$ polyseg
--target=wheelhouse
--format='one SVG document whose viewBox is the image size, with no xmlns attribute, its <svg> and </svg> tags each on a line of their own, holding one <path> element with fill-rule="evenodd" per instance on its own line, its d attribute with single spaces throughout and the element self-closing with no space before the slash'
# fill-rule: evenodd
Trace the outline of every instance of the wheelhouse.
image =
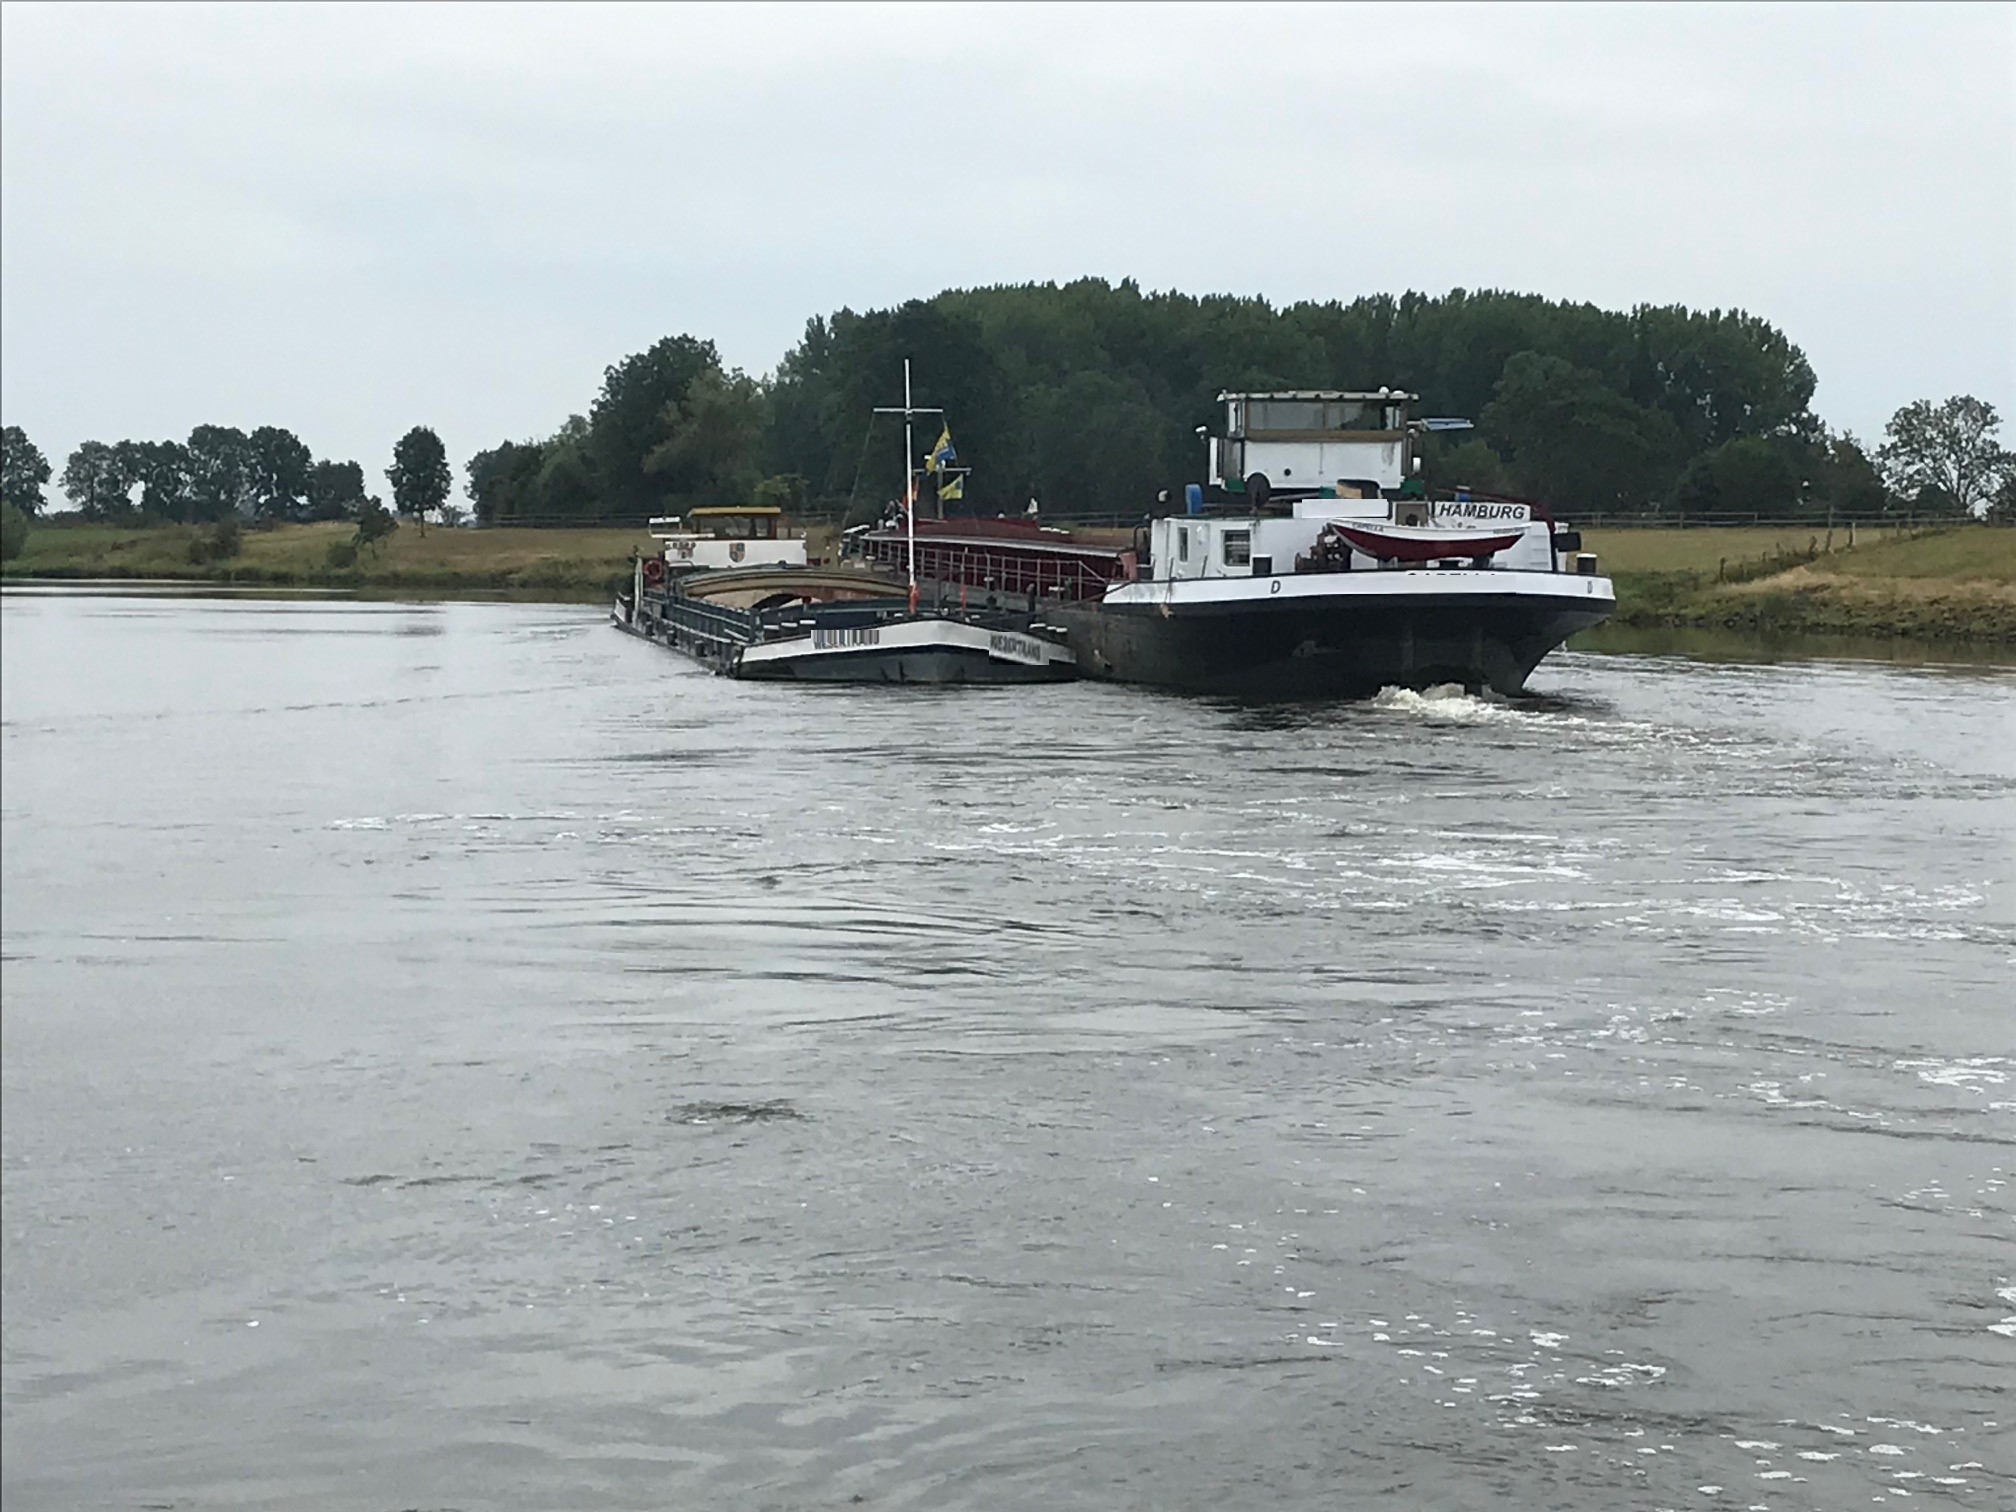
<svg viewBox="0 0 2016 1512">
<path fill-rule="evenodd" d="M 1230 493 L 1335 490 L 1372 493 L 1399 487 L 1414 469 L 1413 434 L 1408 412 L 1418 395 L 1388 389 L 1377 391 L 1314 390 L 1219 393 L 1218 400 L 1225 405 L 1225 436 L 1210 440 L 1210 482 Z"/>
</svg>

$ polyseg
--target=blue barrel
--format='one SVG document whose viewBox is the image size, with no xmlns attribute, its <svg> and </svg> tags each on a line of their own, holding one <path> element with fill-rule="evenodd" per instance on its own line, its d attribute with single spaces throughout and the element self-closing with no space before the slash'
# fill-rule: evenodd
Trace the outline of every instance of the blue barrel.
<svg viewBox="0 0 2016 1512">
<path fill-rule="evenodd" d="M 1201 515 L 1204 511 L 1204 498 L 1202 485 L 1195 483 L 1185 485 L 1185 497 L 1187 513 L 1191 515 Z"/>
</svg>

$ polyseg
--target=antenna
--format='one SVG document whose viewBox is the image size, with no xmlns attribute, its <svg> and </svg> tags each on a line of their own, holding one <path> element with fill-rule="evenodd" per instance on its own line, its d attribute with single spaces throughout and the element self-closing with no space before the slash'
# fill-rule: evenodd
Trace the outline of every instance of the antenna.
<svg viewBox="0 0 2016 1512">
<path fill-rule="evenodd" d="M 909 607 L 913 617 L 916 611 L 919 593 L 916 572 L 915 525 L 916 473 L 914 462 L 912 431 L 912 416 L 919 414 L 943 414 L 942 408 L 916 408 L 912 402 L 911 365 L 910 357 L 904 357 L 904 405 L 899 409 L 892 407 L 876 407 L 874 413 L 901 413 L 904 417 L 905 490 L 904 495 L 906 521 L 909 593 Z"/>
</svg>

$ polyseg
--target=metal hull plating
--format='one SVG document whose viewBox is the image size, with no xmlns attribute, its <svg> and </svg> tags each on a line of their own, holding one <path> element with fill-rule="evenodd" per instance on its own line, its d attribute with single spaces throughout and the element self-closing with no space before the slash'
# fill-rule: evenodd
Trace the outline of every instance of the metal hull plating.
<svg viewBox="0 0 2016 1512">
<path fill-rule="evenodd" d="M 940 647 L 915 651 L 867 650 L 836 655 L 805 656 L 741 665 L 730 674 L 744 680 L 841 683 L 940 684 L 997 684 L 1069 681 L 1076 674 L 1068 663 L 1037 667 L 1002 662 L 970 649 Z"/>
<path fill-rule="evenodd" d="M 1460 574 L 1467 578 L 1495 578 L 1503 585 L 1423 581 L 1443 574 L 1380 574 L 1396 591 L 1351 591 L 1250 594 L 1184 601 L 1175 594 L 1057 605 L 1050 615 L 1065 630 L 1082 676 L 1253 697 L 1367 696 L 1387 687 L 1427 688 L 1448 683 L 1516 695 L 1540 661 L 1572 634 L 1602 623 L 1615 606 L 1606 580 L 1560 576 L 1561 591 L 1540 591 L 1507 581 L 1527 574 Z"/>
<path fill-rule="evenodd" d="M 728 609 L 675 592 L 648 596 L 634 617 L 620 601 L 611 617 L 620 629 L 686 653 L 719 674 L 743 680 L 889 684 L 1012 684 L 1067 681 L 1077 676 L 1071 652 L 1054 639 L 1027 634 L 1001 615 L 982 620 L 928 615 L 912 618 L 895 606 L 877 601 L 798 607 L 785 611 L 800 633 L 782 632 L 758 613 Z"/>
</svg>

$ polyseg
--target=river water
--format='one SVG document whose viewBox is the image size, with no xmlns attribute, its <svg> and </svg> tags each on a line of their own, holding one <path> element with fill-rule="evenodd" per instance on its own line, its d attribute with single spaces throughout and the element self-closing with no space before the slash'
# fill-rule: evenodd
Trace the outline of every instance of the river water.
<svg viewBox="0 0 2016 1512">
<path fill-rule="evenodd" d="M 1098 685 L 1006 690 L 796 690 L 718 681 L 577 606 L 14 595 L 4 599 L 4 1493 L 9 1512 L 43 1508 L 1819 1508 L 2016 1505 L 2016 682 L 2007 671 L 1563 653 L 1542 666 L 1528 704 L 1391 693 L 1362 704 L 1251 708 Z"/>
</svg>

